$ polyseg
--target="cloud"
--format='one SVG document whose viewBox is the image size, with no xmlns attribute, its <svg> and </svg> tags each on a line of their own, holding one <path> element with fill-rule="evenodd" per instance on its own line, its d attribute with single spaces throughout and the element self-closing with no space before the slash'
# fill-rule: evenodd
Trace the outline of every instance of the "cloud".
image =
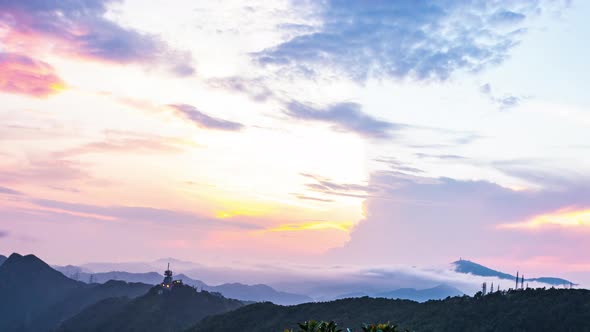
<svg viewBox="0 0 590 332">
<path fill-rule="evenodd" d="M 36 60 L 26 56 L 13 53 L 0 53 L 0 91 L 9 93 L 22 94 L 37 97 L 45 97 L 57 93 L 65 87 L 65 83 L 58 76 L 55 72 L 53 67 L 44 62 Z"/>
<path fill-rule="evenodd" d="M 0 194 L 15 195 L 22 195 L 22 193 L 18 191 L 8 188 L 0 186 Z"/>
<path fill-rule="evenodd" d="M 52 154 L 59 159 L 85 154 L 98 153 L 175 153 L 183 151 L 183 147 L 188 146 L 196 146 L 195 144 L 187 140 L 173 137 L 169 137 L 128 132 L 112 131 L 106 131 L 107 137 L 102 141 L 92 142 L 70 149 Z"/>
<path fill-rule="evenodd" d="M 520 23 L 524 20 L 526 19 L 526 15 L 508 10 L 500 10 L 495 13 L 491 16 L 490 21 L 496 24 L 502 24 L 500 25 L 511 24 L 516 24 Z"/>
<path fill-rule="evenodd" d="M 590 183 L 590 178 L 587 176 L 569 172 L 561 172 L 549 171 L 537 168 L 543 163 L 543 160 L 523 159 L 511 160 L 493 161 L 490 166 L 503 173 L 511 177 L 520 179 L 537 186 L 548 188 L 553 188 L 561 190 L 567 190 L 573 188 L 578 188 L 586 183 Z"/>
<path fill-rule="evenodd" d="M 221 119 L 212 117 L 199 111 L 196 107 L 190 105 L 184 104 L 176 104 L 174 105 L 169 105 L 170 107 L 183 117 L 191 121 L 199 127 L 205 129 L 209 129 L 229 131 L 238 131 L 243 129 L 245 126 L 239 123 Z"/>
<path fill-rule="evenodd" d="M 420 169 L 406 165 L 406 164 L 394 158 L 389 158 L 381 157 L 383 158 L 378 158 L 374 160 L 376 161 L 388 165 L 390 169 L 398 172 L 407 173 L 423 173 L 424 171 Z"/>
<path fill-rule="evenodd" d="M 488 82 L 480 87 L 480 92 L 488 97 L 490 101 L 494 103 L 498 106 L 500 110 L 505 110 L 519 106 L 523 98 L 518 96 L 510 95 L 505 95 L 501 97 L 498 97 L 493 94 L 491 85 Z"/>
<path fill-rule="evenodd" d="M 5 141 L 14 140 L 12 141 L 43 140 L 70 137 L 72 133 L 69 131 L 65 130 L 50 123 L 43 126 L 37 126 L 14 124 L 0 125 L 0 140 Z"/>
<path fill-rule="evenodd" d="M 385 121 L 379 120 L 367 114 L 362 112 L 360 104 L 349 102 L 336 103 L 328 106 L 322 109 L 313 107 L 308 105 L 293 101 L 286 104 L 287 110 L 284 112 L 290 117 L 301 120 L 308 121 L 324 122 L 332 125 L 334 129 L 340 131 L 353 132 L 365 137 L 381 139 L 390 138 L 392 131 L 400 129 L 404 127 L 403 125 L 392 123 Z"/>
<path fill-rule="evenodd" d="M 0 230 L 0 238 L 5 238 L 9 236 L 9 233 L 6 231 Z"/>
<path fill-rule="evenodd" d="M 519 43 L 519 37 L 524 30 L 520 25 L 529 15 L 539 12 L 540 6 L 538 1 L 436 1 L 432 0 L 415 2 L 411 0 L 356 2 L 340 0 L 329 0 L 316 3 L 321 23 L 318 31 L 305 32 L 291 39 L 255 54 L 256 61 L 264 65 L 273 65 L 311 73 L 320 68 L 334 68 L 357 80 L 363 81 L 370 76 L 395 78 L 400 79 L 411 77 L 420 80 L 434 79 L 445 80 L 457 71 L 477 72 L 487 67 L 503 62 L 512 48 Z"/>
<path fill-rule="evenodd" d="M 415 156 L 419 158 L 425 158 L 434 159 L 445 160 L 456 161 L 464 160 L 469 159 L 463 156 L 451 154 L 437 154 L 419 153 L 415 153 Z"/>
<path fill-rule="evenodd" d="M 141 63 L 146 64 L 165 63 L 174 74 L 181 76 L 193 75 L 194 69 L 191 64 L 191 54 L 172 49 L 164 42 L 156 36 L 140 32 L 130 28 L 122 26 L 106 18 L 109 5 L 120 2 L 116 0 L 48 1 L 31 1 L 7 0 L 0 2 L 0 22 L 8 32 L 2 39 L 3 43 L 12 47 L 19 47 L 22 43 L 34 48 L 38 43 L 47 43 L 56 45 L 56 50 L 73 56 L 115 63 Z"/>
<path fill-rule="evenodd" d="M 234 76 L 233 77 L 213 78 L 206 81 L 213 88 L 229 90 L 229 91 L 243 93 L 247 95 L 254 100 L 260 102 L 265 101 L 270 98 L 274 97 L 274 93 L 269 89 L 265 82 L 265 79 L 260 77 L 254 78 L 249 78 Z"/>
<path fill-rule="evenodd" d="M 348 222 L 336 222 L 319 221 L 315 222 L 310 222 L 291 224 L 285 224 L 265 230 L 271 232 L 291 232 L 313 230 L 336 230 L 340 231 L 347 232 L 353 227 L 352 223 Z"/>
<path fill-rule="evenodd" d="M 328 203 L 334 201 L 331 199 L 327 199 L 310 196 L 302 194 L 295 193 L 291 193 L 291 195 L 299 199 L 303 200 L 307 200 L 321 202 Z"/>
<path fill-rule="evenodd" d="M 344 183 L 338 183 L 327 178 L 320 176 L 311 174 L 301 173 L 302 176 L 314 181 L 305 185 L 308 190 L 326 195 L 342 196 L 360 198 L 366 198 L 369 193 L 375 190 L 375 188 L 371 188 L 367 185 Z"/>
<path fill-rule="evenodd" d="M 81 162 L 75 161 L 51 158 L 51 159 L 30 160 L 23 164 L 13 165 L 10 167 L 0 168 L 0 182 L 7 183 L 33 183 L 54 184 L 63 185 L 65 181 L 86 180 L 92 179 L 90 174 L 83 170 Z"/>
<path fill-rule="evenodd" d="M 333 258 L 345 259 L 349 262 L 378 263 L 391 262 L 413 264 L 448 261 L 468 254 L 472 257 L 502 257 L 506 260 L 525 260 L 540 256 L 563 258 L 579 256 L 590 249 L 590 245 L 583 239 L 590 234 L 590 227 L 579 227 L 574 230 L 566 228 L 559 229 L 551 228 L 531 230 L 519 228 L 506 228 L 505 224 L 518 224 L 531 220 L 536 216 L 542 215 L 569 207 L 576 211 L 590 208 L 590 197 L 586 194 L 590 189 L 590 182 L 585 180 L 566 188 L 548 188 L 541 190 L 513 190 L 488 181 L 474 181 L 404 175 L 387 172 L 376 172 L 372 176 L 368 186 L 374 190 L 364 203 L 366 218 L 360 221 L 350 235 L 351 239 L 344 247 L 333 252 Z M 409 249 L 413 254 L 407 255 Z"/>
<path fill-rule="evenodd" d="M 209 228 L 216 228 L 233 227 L 243 229 L 259 229 L 260 227 L 256 225 L 234 220 L 228 221 L 210 218 L 187 212 L 147 207 L 137 206 L 102 206 L 86 204 L 81 204 L 59 201 L 43 199 L 31 199 L 32 203 L 43 208 L 49 208 L 52 213 L 69 213 L 96 220 L 126 221 L 137 222 L 149 222 L 171 224 L 184 224 L 205 226 Z"/>
</svg>

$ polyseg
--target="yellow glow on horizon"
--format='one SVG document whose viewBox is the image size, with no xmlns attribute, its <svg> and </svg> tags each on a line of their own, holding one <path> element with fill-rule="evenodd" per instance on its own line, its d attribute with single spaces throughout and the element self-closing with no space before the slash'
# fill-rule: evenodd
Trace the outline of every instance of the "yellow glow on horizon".
<svg viewBox="0 0 590 332">
<path fill-rule="evenodd" d="M 346 232 L 350 231 L 355 224 L 351 222 L 323 222 L 310 222 L 298 224 L 287 224 L 281 225 L 277 227 L 269 229 L 266 231 L 275 232 L 297 231 L 316 230 L 336 230 Z"/>
<path fill-rule="evenodd" d="M 544 214 L 536 216 L 525 222 L 513 224 L 506 224 L 500 226 L 503 228 L 519 228 L 536 229 L 545 226 L 575 227 L 586 227 L 590 226 L 590 209 L 574 210 L 567 208 L 551 213 Z"/>
</svg>

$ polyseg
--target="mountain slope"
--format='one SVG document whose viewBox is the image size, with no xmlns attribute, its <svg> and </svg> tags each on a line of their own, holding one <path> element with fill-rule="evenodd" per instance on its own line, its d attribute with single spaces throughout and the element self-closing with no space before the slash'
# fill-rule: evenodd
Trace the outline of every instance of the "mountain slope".
<svg viewBox="0 0 590 332">
<path fill-rule="evenodd" d="M 375 299 L 366 297 L 319 303 L 311 303 L 288 307 L 265 303 L 253 304 L 225 314 L 207 318 L 188 331 L 195 332 L 234 332 L 274 332 L 297 328 L 296 323 L 310 320 L 335 320 L 342 329 L 349 328 L 358 329 L 363 323 L 384 322 L 389 321 L 412 331 L 468 331 L 472 332 L 495 331 L 533 331 L 537 332 L 572 331 L 590 331 L 587 323 L 590 319 L 590 291 L 574 289 L 570 290 L 560 289 L 538 290 L 529 289 L 522 291 L 499 292 L 483 297 L 457 297 L 439 301 L 431 301 L 420 303 L 404 300 Z"/>
<path fill-rule="evenodd" d="M 146 294 L 131 301 L 123 299 L 109 299 L 99 302 L 63 323 L 58 330 L 63 332 L 72 331 L 147 331 L 181 331 L 190 327 L 207 316 L 222 313 L 239 308 L 243 305 L 240 301 L 227 299 L 209 292 L 197 292 L 193 287 L 185 286 L 174 286 L 170 291 L 161 292 L 159 286 L 154 287 Z"/>
<path fill-rule="evenodd" d="M 151 286 L 142 284 L 130 284 L 123 282 L 114 282 L 101 285 L 96 284 L 90 285 L 70 279 L 52 268 L 34 255 L 22 256 L 18 254 L 12 254 L 0 268 L 0 322 L 0 331 L 51 331 L 60 323 L 86 307 L 106 297 L 119 296 L 128 296 L 133 297 L 145 294 Z"/>
<path fill-rule="evenodd" d="M 2 255 L 0 255 L 0 265 L 2 265 L 7 259 L 7 257 Z"/>
<path fill-rule="evenodd" d="M 84 284 L 70 279 L 53 269 L 33 255 L 22 256 L 16 253 L 11 255 L 0 267 L 0 299 L 10 299 L 10 301 L 0 301 L 0 331 L 9 331 L 23 328 L 28 329 L 33 320 L 51 306 L 62 301 L 79 288 L 84 287 Z"/>
<path fill-rule="evenodd" d="M 494 270 L 484 266 L 468 260 L 459 260 L 452 263 L 454 267 L 456 272 L 471 274 L 479 276 L 490 277 L 497 277 L 497 278 L 515 281 L 516 276 Z M 524 281 L 533 282 L 540 282 L 556 286 L 568 285 L 573 284 L 571 281 L 565 279 L 552 277 L 541 277 L 537 278 L 528 278 Z"/>
</svg>

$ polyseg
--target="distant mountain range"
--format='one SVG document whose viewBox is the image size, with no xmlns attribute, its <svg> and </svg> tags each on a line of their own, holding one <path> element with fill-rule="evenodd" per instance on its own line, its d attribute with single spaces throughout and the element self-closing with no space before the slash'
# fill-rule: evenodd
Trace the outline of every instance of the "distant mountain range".
<svg viewBox="0 0 590 332">
<path fill-rule="evenodd" d="M 163 293 L 158 285 L 163 277 L 157 273 L 110 272 L 91 274 L 87 269 L 70 266 L 61 267 L 62 274 L 35 256 L 13 254 L 7 258 L 0 255 L 0 332 L 90 331 L 180 331 L 194 327 L 194 331 L 273 331 L 292 326 L 296 322 L 311 319 L 338 319 L 351 324 L 366 321 L 391 320 L 419 330 L 446 330 L 450 318 L 456 325 L 454 329 L 476 331 L 487 323 L 490 331 L 504 325 L 506 331 L 516 327 L 511 323 L 529 316 L 531 328 L 562 321 L 568 326 L 578 326 L 587 311 L 578 312 L 588 306 L 588 291 L 582 290 L 529 290 L 496 292 L 481 299 L 481 295 L 472 298 L 464 295 L 459 289 L 443 284 L 429 289 L 400 288 L 389 291 L 362 291 L 369 288 L 352 288 L 360 291 L 339 296 L 345 300 L 322 303 L 313 303 L 287 307 L 266 303 L 251 304 L 230 298 L 242 298 L 257 302 L 272 299 L 289 303 L 312 302 L 309 297 L 277 291 L 266 285 L 249 285 L 229 283 L 213 287 L 179 274 L 188 284 L 173 287 L 172 291 Z M 466 273 L 484 277 L 494 277 L 513 281 L 515 277 L 469 261 L 453 262 L 458 273 Z M 566 279 L 541 277 L 526 280 L 558 285 L 570 283 Z M 567 315 L 559 319 L 547 320 L 550 315 Z M 492 309 L 497 311 L 487 316 L 481 313 Z M 150 283 L 130 282 L 111 279 L 125 279 Z M 87 278 L 91 283 L 71 279 Z M 511 306 L 506 314 L 498 314 L 506 309 Z M 577 312 L 574 318 L 569 312 Z M 68 278 L 63 273 L 72 274 Z"/>
<path fill-rule="evenodd" d="M 496 277 L 500 279 L 511 280 L 515 282 L 516 276 L 491 269 L 482 265 L 476 263 L 468 260 L 459 260 L 452 263 L 456 272 L 470 274 L 478 276 L 491 277 Z M 525 278 L 524 280 L 527 282 L 538 282 L 543 283 L 554 286 L 575 285 L 574 283 L 568 280 L 560 278 L 550 277 L 539 277 L 535 278 Z"/>
<path fill-rule="evenodd" d="M 457 288 L 447 285 L 442 284 L 435 287 L 423 289 L 407 288 L 401 288 L 386 292 L 370 293 L 359 292 L 344 294 L 335 299 L 356 298 L 367 296 L 375 298 L 400 299 L 410 300 L 418 302 L 424 302 L 430 300 L 435 300 L 444 299 L 448 297 L 461 296 L 465 294 Z"/>
<path fill-rule="evenodd" d="M 268 301 L 277 304 L 290 305 L 314 301 L 309 296 L 278 291 L 271 287 L 263 284 L 249 285 L 238 283 L 227 283 L 215 286 L 208 285 L 202 281 L 193 279 L 183 274 L 177 274 L 174 279 L 181 279 L 185 284 L 209 291 L 214 292 L 218 292 L 226 297 L 243 301 L 258 302 Z M 67 266 L 54 266 L 55 269 L 61 272 L 67 277 L 84 282 L 103 283 L 109 280 L 121 280 L 129 282 L 140 282 L 153 285 L 162 282 L 163 275 L 155 272 L 139 273 L 134 273 L 119 271 L 96 273 L 91 273 L 82 268 L 69 265 Z"/>
<path fill-rule="evenodd" d="M 435 300 L 444 299 L 448 297 L 460 296 L 465 295 L 460 290 L 454 287 L 447 285 L 443 284 L 432 288 L 422 289 L 418 290 L 413 288 L 402 288 L 395 290 L 376 294 L 375 297 L 379 297 L 393 299 L 408 299 L 413 300 L 419 302 L 424 302 L 430 300 Z"/>
</svg>

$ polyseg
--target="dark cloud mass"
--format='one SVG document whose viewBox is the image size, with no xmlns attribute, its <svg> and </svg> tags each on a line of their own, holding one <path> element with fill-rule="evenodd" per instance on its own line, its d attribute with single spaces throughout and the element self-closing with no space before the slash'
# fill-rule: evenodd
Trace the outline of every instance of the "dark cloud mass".
<svg viewBox="0 0 590 332">
<path fill-rule="evenodd" d="M 255 54 L 257 61 L 264 65 L 286 66 L 300 72 L 313 72 L 317 68 L 328 66 L 346 73 L 355 79 L 362 81 L 369 76 L 400 78 L 412 77 L 419 80 L 432 79 L 446 80 L 453 72 L 460 70 L 474 72 L 504 61 L 510 49 L 519 42 L 519 36 L 523 29 L 519 26 L 528 16 L 540 10 L 540 1 L 489 1 L 485 0 L 465 1 L 446 0 L 440 1 L 429 0 L 425 1 L 402 0 L 396 1 L 361 1 L 327 0 L 319 4 L 320 19 L 323 23 L 319 32 L 313 31 L 305 33 Z"/>
<path fill-rule="evenodd" d="M 392 130 L 400 129 L 404 126 L 380 120 L 362 112 L 360 104 L 349 102 L 345 102 L 333 104 L 321 109 L 297 102 L 291 102 L 286 105 L 286 114 L 293 118 L 302 120 L 322 122 L 332 124 L 334 128 L 340 131 L 348 131 L 353 132 L 365 137 L 374 138 L 390 138 Z"/>
<path fill-rule="evenodd" d="M 185 104 L 178 104 L 174 105 L 170 105 L 170 107 L 177 111 L 180 115 L 193 122 L 198 126 L 202 128 L 209 129 L 221 130 L 230 131 L 238 131 L 244 128 L 244 125 L 239 123 L 221 119 L 215 118 L 203 113 L 193 106 Z"/>
<path fill-rule="evenodd" d="M 31 1 L 9 0 L 0 1 L 0 21 L 8 30 L 7 39 L 18 39 L 33 43 L 37 40 L 51 41 L 59 44 L 58 49 L 71 55 L 117 63 L 165 63 L 174 74 L 181 76 L 185 76 L 194 74 L 194 69 L 190 63 L 192 59 L 189 53 L 175 50 L 171 48 L 157 36 L 140 32 L 131 28 L 125 27 L 105 18 L 109 5 L 120 2 L 116 0 L 75 0 L 51 1 L 35 0 Z"/>
</svg>

